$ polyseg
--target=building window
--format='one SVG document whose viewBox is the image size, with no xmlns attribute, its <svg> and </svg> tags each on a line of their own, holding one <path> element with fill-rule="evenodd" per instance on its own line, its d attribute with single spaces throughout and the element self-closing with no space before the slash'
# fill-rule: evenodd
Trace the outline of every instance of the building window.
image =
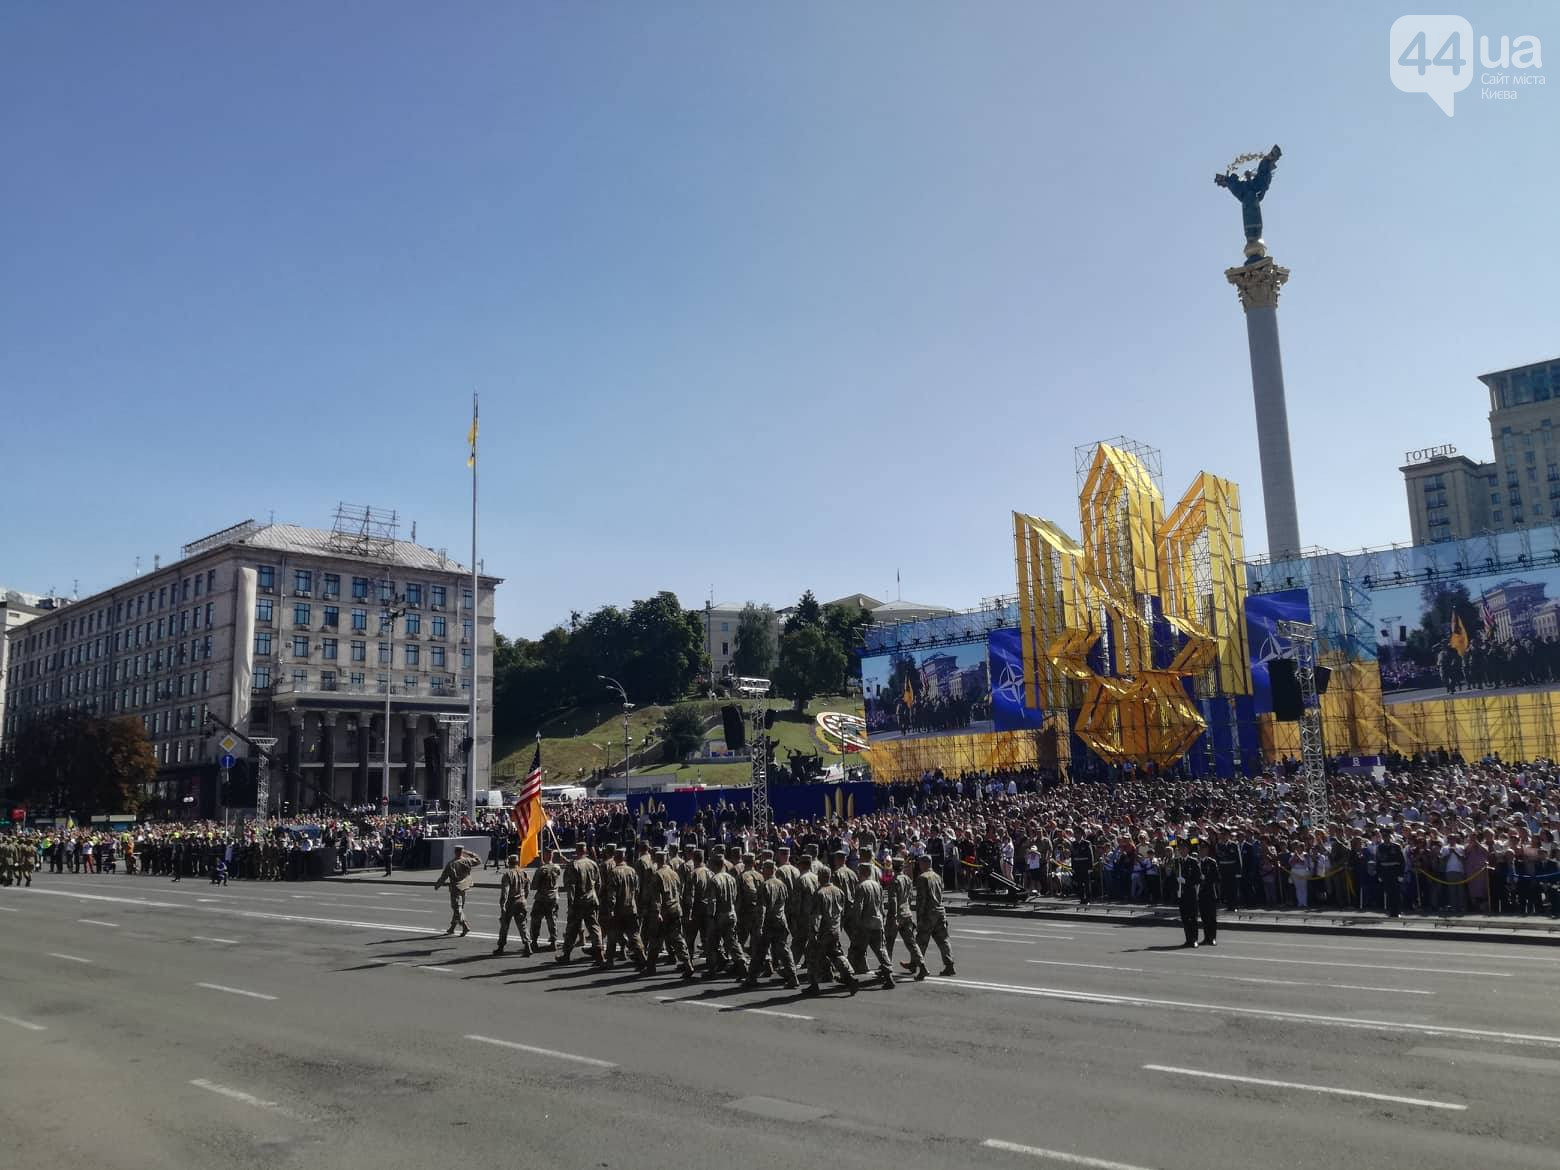
<svg viewBox="0 0 1560 1170">
<path fill-rule="evenodd" d="M 203 587 L 204 579 L 201 574 L 197 574 L 194 579 L 194 594 L 197 599 L 201 595 Z"/>
<path fill-rule="evenodd" d="M 213 625 L 214 603 L 208 602 L 205 608 L 205 626 L 209 628 Z"/>
<path fill-rule="evenodd" d="M 366 643 L 362 641 L 355 641 L 350 642 L 350 659 L 354 662 L 366 662 Z"/>
<path fill-rule="evenodd" d="M 418 676 L 414 674 L 405 675 L 404 682 L 404 693 L 413 694 L 417 692 L 418 688 Z"/>
<path fill-rule="evenodd" d="M 307 636 L 294 636 L 292 643 L 292 654 L 296 657 L 307 658 L 309 654 L 309 640 Z"/>
<path fill-rule="evenodd" d="M 330 661 L 336 660 L 338 656 L 338 640 L 333 638 L 322 639 L 322 651 L 324 659 Z"/>
<path fill-rule="evenodd" d="M 461 653 L 461 668 L 464 670 L 470 670 L 472 666 L 472 651 L 468 648 L 462 648 Z"/>
<path fill-rule="evenodd" d="M 471 610 L 473 607 L 472 601 L 473 597 L 472 591 L 468 589 L 463 591 L 462 596 L 462 608 L 465 610 Z"/>
<path fill-rule="evenodd" d="M 465 619 L 462 623 L 462 632 L 463 640 L 469 642 L 472 637 L 472 633 L 473 625 L 471 619 Z"/>
<path fill-rule="evenodd" d="M 351 627 L 353 631 L 360 632 L 366 631 L 367 627 L 367 611 L 363 609 L 353 609 L 351 612 Z"/>
<path fill-rule="evenodd" d="M 378 646 L 378 656 L 377 660 L 379 665 L 386 666 L 391 665 L 391 646 L 387 643 L 381 642 Z"/>
<path fill-rule="evenodd" d="M 356 600 L 366 600 L 369 596 L 369 579 L 362 577 L 354 577 L 352 580 L 352 597 Z"/>
<path fill-rule="evenodd" d="M 256 633 L 255 640 L 255 654 L 261 656 L 270 655 L 272 652 L 272 634 L 269 632 Z"/>
<path fill-rule="evenodd" d="M 405 591 L 405 596 L 406 602 L 409 606 L 418 607 L 422 606 L 423 586 L 419 583 L 412 583 L 408 582 Z"/>
<path fill-rule="evenodd" d="M 206 590 L 208 594 L 214 591 L 215 585 L 215 569 L 210 569 L 206 575 Z"/>
<path fill-rule="evenodd" d="M 365 675 L 362 673 L 352 673 L 349 677 L 349 685 L 355 690 L 361 690 L 365 684 Z"/>
<path fill-rule="evenodd" d="M 273 601 L 269 598 L 262 598 L 257 600 L 256 607 L 256 619 L 260 622 L 271 623 L 273 619 Z"/>
<path fill-rule="evenodd" d="M 340 574 L 324 573 L 322 577 L 322 592 L 324 597 L 328 599 L 339 598 L 340 594 Z"/>
<path fill-rule="evenodd" d="M 728 642 L 724 641 L 721 644 L 721 652 L 722 656 L 726 656 L 730 654 Z"/>
<path fill-rule="evenodd" d="M 291 680 L 291 684 L 295 690 L 304 690 L 307 684 L 307 671 L 292 671 Z"/>
<path fill-rule="evenodd" d="M 430 648 L 430 666 L 434 668 L 441 669 L 445 667 L 445 659 L 446 651 L 444 646 L 434 646 Z"/>
<path fill-rule="evenodd" d="M 304 569 L 295 570 L 294 592 L 297 596 L 310 596 L 312 589 L 312 571 Z"/>
<path fill-rule="evenodd" d="M 411 636 L 420 635 L 420 628 L 421 618 L 419 614 L 413 613 L 407 613 L 404 618 L 405 624 L 405 634 Z"/>
<path fill-rule="evenodd" d="M 725 633 L 729 633 L 729 622 L 722 622 L 720 625 L 720 632 Z"/>
<path fill-rule="evenodd" d="M 325 691 L 334 691 L 337 689 L 336 684 L 336 672 L 328 670 L 322 671 L 321 678 L 321 689 Z"/>
<path fill-rule="evenodd" d="M 387 693 L 389 686 L 388 676 L 381 674 L 377 680 L 377 687 L 378 693 L 383 694 Z"/>
<path fill-rule="evenodd" d="M 430 587 L 430 603 L 433 608 L 438 609 L 442 609 L 446 604 L 446 590 L 445 586 L 439 585 L 434 585 Z"/>
<path fill-rule="evenodd" d="M 294 613 L 294 625 L 307 627 L 310 623 L 311 613 L 311 607 L 305 603 L 296 603 Z"/>
<path fill-rule="evenodd" d="M 326 606 L 324 609 L 324 625 L 328 628 L 337 628 L 339 625 L 339 608 L 334 606 Z"/>
<path fill-rule="evenodd" d="M 444 639 L 446 636 L 446 619 L 442 616 L 432 616 L 430 623 L 431 629 L 431 636 L 435 639 Z"/>
<path fill-rule="evenodd" d="M 380 580 L 378 583 L 378 598 L 381 603 L 388 603 L 394 599 L 394 583 L 390 580 Z"/>
<path fill-rule="evenodd" d="M 420 646 L 409 644 L 403 647 L 405 665 L 409 667 L 419 665 L 420 661 Z"/>
</svg>

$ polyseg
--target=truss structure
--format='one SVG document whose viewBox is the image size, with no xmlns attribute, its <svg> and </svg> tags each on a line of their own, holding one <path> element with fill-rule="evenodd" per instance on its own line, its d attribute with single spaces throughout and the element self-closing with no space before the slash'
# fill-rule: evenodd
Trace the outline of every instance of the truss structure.
<svg viewBox="0 0 1560 1170">
<path fill-rule="evenodd" d="M 1325 826 L 1328 820 L 1328 798 L 1325 767 L 1325 751 L 1322 734 L 1320 703 L 1317 691 L 1317 632 L 1313 623 L 1282 620 L 1278 624 L 1278 633 L 1289 640 L 1294 650 L 1297 682 L 1301 693 L 1302 713 L 1300 724 L 1301 762 L 1307 802 L 1307 821 L 1313 828 Z"/>
<path fill-rule="evenodd" d="M 393 558 L 398 537 L 398 520 L 396 511 L 376 508 L 369 505 L 362 506 L 339 503 L 335 514 L 329 542 L 332 551 L 345 555 L 387 561 Z"/>
</svg>

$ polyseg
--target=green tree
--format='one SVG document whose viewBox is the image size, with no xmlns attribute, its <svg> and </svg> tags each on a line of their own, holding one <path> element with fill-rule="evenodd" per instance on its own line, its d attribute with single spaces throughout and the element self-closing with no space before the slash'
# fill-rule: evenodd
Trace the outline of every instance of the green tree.
<svg viewBox="0 0 1560 1170">
<path fill-rule="evenodd" d="M 704 741 L 704 714 L 696 704 L 682 703 L 668 709 L 662 719 L 660 730 L 665 745 L 667 762 L 679 762 L 691 753 L 697 750 Z"/>
<path fill-rule="evenodd" d="M 33 806 L 50 806 L 85 817 L 104 813 L 135 812 L 141 787 L 156 778 L 157 763 L 142 723 L 133 717 L 104 718 L 64 712 L 32 720 L 17 731 L 10 755 L 12 795 Z"/>
<path fill-rule="evenodd" d="M 683 609 L 674 592 L 662 591 L 651 598 L 633 603 L 627 619 L 629 646 L 621 676 L 632 700 L 638 704 L 674 702 L 687 694 L 706 661 L 702 618 Z"/>
<path fill-rule="evenodd" d="M 839 645 L 819 623 L 800 625 L 782 634 L 779 646 L 779 662 L 774 678 L 774 687 L 779 694 L 792 700 L 798 713 L 802 712 L 809 700 L 838 686 L 846 668 L 845 656 Z"/>
<path fill-rule="evenodd" d="M 740 612 L 731 668 L 736 675 L 747 677 L 769 677 L 774 667 L 776 653 L 775 616 L 771 607 L 747 603 Z"/>
<path fill-rule="evenodd" d="M 863 645 L 866 630 L 872 623 L 871 611 L 862 608 L 837 605 L 829 605 L 823 611 L 823 625 L 845 656 L 845 665 L 838 687 L 842 693 L 849 678 L 860 680 L 860 657 L 857 652 Z"/>
<path fill-rule="evenodd" d="M 786 620 L 784 628 L 787 633 L 804 626 L 818 625 L 823 621 L 822 608 L 810 589 L 805 591 L 796 606 Z"/>
</svg>

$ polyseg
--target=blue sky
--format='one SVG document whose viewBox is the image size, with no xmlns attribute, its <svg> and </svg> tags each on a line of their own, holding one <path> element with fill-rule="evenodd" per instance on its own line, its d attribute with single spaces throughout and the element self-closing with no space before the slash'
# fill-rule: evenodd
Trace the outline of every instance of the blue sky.
<svg viewBox="0 0 1560 1170">
<path fill-rule="evenodd" d="M 1543 4 L 1461 7 L 1477 34 L 1541 37 L 1548 85 L 1505 103 L 1461 93 L 1454 119 L 1388 82 L 1387 32 L 1402 6 L 855 3 L 395 3 L 159 4 L 9 4 L 0 18 L 0 214 L 8 237 L 0 299 L 0 453 L 8 502 L 0 583 L 28 590 L 102 589 L 187 541 L 250 516 L 326 526 L 338 500 L 397 508 L 425 543 L 468 556 L 468 396 L 482 393 L 485 565 L 501 576 L 499 629 L 527 636 L 594 606 L 673 588 L 687 603 L 865 592 L 895 595 L 961 607 L 1013 588 L 1009 512 L 1016 507 L 1077 527 L 1072 447 L 1122 432 L 1161 448 L 1171 498 L 1203 467 L 1243 484 L 1248 548 L 1265 548 L 1243 319 L 1221 270 L 1240 259 L 1239 207 L 1211 178 L 1235 154 L 1280 142 L 1286 151 L 1265 208 L 1269 246 L 1294 273 L 1280 308 L 1303 540 L 1343 550 L 1407 538 L 1402 452 L 1444 442 L 1487 455 L 1487 401 L 1476 374 L 1560 353 L 1556 304 L 1560 9 Z"/>
</svg>

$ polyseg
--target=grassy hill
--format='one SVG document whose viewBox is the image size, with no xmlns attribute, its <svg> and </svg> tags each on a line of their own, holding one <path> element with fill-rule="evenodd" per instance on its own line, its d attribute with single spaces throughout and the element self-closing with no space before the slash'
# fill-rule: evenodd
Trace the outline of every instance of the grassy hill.
<svg viewBox="0 0 1560 1170">
<path fill-rule="evenodd" d="M 568 709 L 541 726 L 542 756 L 548 782 L 562 783 L 586 777 L 605 763 L 620 764 L 623 757 L 623 726 L 621 704 L 608 702 Z M 822 750 L 814 734 L 815 716 L 825 710 L 862 711 L 859 698 L 836 697 L 813 700 L 803 716 L 796 715 L 786 700 L 769 701 L 776 714 L 771 736 L 777 743 L 777 759 L 786 759 L 786 748 L 808 752 Z M 531 736 L 500 736 L 495 746 L 494 779 L 500 787 L 512 787 L 528 770 L 535 744 Z M 635 770 L 636 774 L 666 774 L 686 783 L 697 782 L 701 770 L 704 783 L 739 783 L 749 775 L 749 764 L 743 763 L 694 766 L 665 765 Z M 664 715 L 665 708 L 654 705 L 630 712 L 628 734 L 636 753 Z M 717 715 L 721 702 L 698 701 L 697 706 L 709 715 Z M 724 739 L 719 724 L 706 734 L 709 740 Z M 838 763 L 838 757 L 823 753 L 825 763 Z"/>
</svg>

